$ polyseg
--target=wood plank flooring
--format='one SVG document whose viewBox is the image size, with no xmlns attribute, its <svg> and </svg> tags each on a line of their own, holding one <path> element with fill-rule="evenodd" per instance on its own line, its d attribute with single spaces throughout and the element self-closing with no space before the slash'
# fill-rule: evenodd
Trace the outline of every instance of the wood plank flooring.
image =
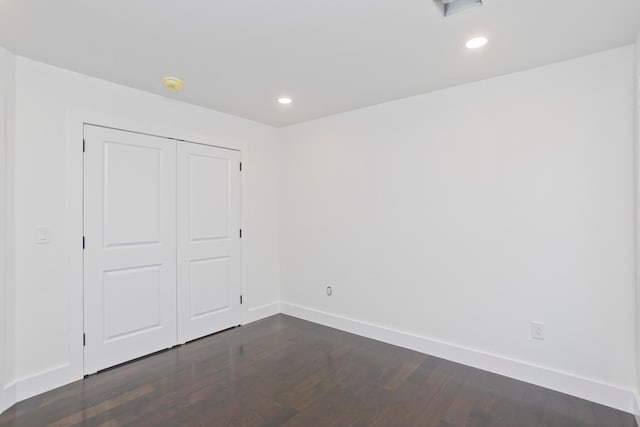
<svg viewBox="0 0 640 427">
<path fill-rule="evenodd" d="M 0 416 L 0 426 L 105 426 L 370 426 L 374 427 L 419 426 L 427 427 L 478 426 L 631 427 L 637 425 L 631 415 L 570 396 L 483 371 L 282 315 L 278 315 L 240 328 L 233 329 L 95 375 L 20 403 Z"/>
</svg>

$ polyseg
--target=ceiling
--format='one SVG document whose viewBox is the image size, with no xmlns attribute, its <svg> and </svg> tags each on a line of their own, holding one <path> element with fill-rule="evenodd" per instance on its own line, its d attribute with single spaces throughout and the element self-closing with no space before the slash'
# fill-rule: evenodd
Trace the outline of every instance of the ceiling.
<svg viewBox="0 0 640 427">
<path fill-rule="evenodd" d="M 20 55 L 57 66 L 272 125 L 282 126 L 485 78 L 521 70 L 632 43 L 640 27 L 640 0 L 485 0 L 485 4 L 444 20 L 432 0 L 47 0 L 0 0 L 0 44 Z M 186 83 L 183 91 L 172 95 L 162 86 L 161 77 L 168 75 L 180 76 Z M 487 35 L 490 44 L 476 51 L 467 50 L 463 43 L 476 33 Z M 290 106 L 279 105 L 275 99 L 286 94 L 295 100 Z"/>
</svg>

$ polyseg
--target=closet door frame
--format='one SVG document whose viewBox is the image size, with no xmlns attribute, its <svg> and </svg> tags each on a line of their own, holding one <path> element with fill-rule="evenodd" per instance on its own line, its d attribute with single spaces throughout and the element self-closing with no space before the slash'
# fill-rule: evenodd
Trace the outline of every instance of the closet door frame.
<svg viewBox="0 0 640 427">
<path fill-rule="evenodd" d="M 105 127 L 163 137 L 180 141 L 191 142 L 239 151 L 242 159 L 243 143 L 222 141 L 214 136 L 203 136 L 202 132 L 193 132 L 187 125 L 167 123 L 154 120 L 145 112 L 134 116 L 113 111 L 108 113 L 90 108 L 71 107 L 66 110 L 66 179 L 65 188 L 67 196 L 64 201 L 66 226 L 64 237 L 66 241 L 67 301 L 66 313 L 67 317 L 67 327 L 66 344 L 68 357 L 66 361 L 30 381 L 24 383 L 16 398 L 22 400 L 84 378 L 83 313 L 84 309 L 83 292 L 84 287 L 83 272 L 83 263 L 84 253 L 82 245 L 83 229 L 83 130 L 85 124 Z M 246 310 L 244 305 L 241 314 L 243 324 Z M 242 243 L 241 259 L 246 249 Z M 241 183 L 241 194 L 244 189 L 245 184 Z M 243 204 L 241 195 L 241 211 Z"/>
</svg>

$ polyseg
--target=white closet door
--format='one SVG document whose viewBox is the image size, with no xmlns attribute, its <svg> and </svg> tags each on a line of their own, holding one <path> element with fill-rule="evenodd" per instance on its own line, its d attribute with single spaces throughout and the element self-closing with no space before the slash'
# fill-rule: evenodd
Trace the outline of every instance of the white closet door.
<svg viewBox="0 0 640 427">
<path fill-rule="evenodd" d="M 88 374 L 177 344 L 176 325 L 176 143 L 167 139 L 87 125 L 84 129 L 85 141 L 84 184 L 84 216 L 85 256 L 84 260 L 85 369 Z"/>
<path fill-rule="evenodd" d="M 241 291 L 240 242 L 240 152 L 197 144 L 181 143 L 178 147 L 178 210 L 178 337 L 181 343 L 241 324 L 240 295 Z"/>
</svg>

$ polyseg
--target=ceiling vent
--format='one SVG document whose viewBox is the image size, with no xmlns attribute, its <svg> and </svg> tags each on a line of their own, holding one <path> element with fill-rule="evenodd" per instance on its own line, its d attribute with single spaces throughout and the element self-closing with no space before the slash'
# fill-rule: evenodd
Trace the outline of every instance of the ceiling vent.
<svg viewBox="0 0 640 427">
<path fill-rule="evenodd" d="M 482 5 L 484 0 L 434 0 L 436 4 L 441 11 L 444 17 L 448 17 L 455 14 L 476 6 Z"/>
</svg>

